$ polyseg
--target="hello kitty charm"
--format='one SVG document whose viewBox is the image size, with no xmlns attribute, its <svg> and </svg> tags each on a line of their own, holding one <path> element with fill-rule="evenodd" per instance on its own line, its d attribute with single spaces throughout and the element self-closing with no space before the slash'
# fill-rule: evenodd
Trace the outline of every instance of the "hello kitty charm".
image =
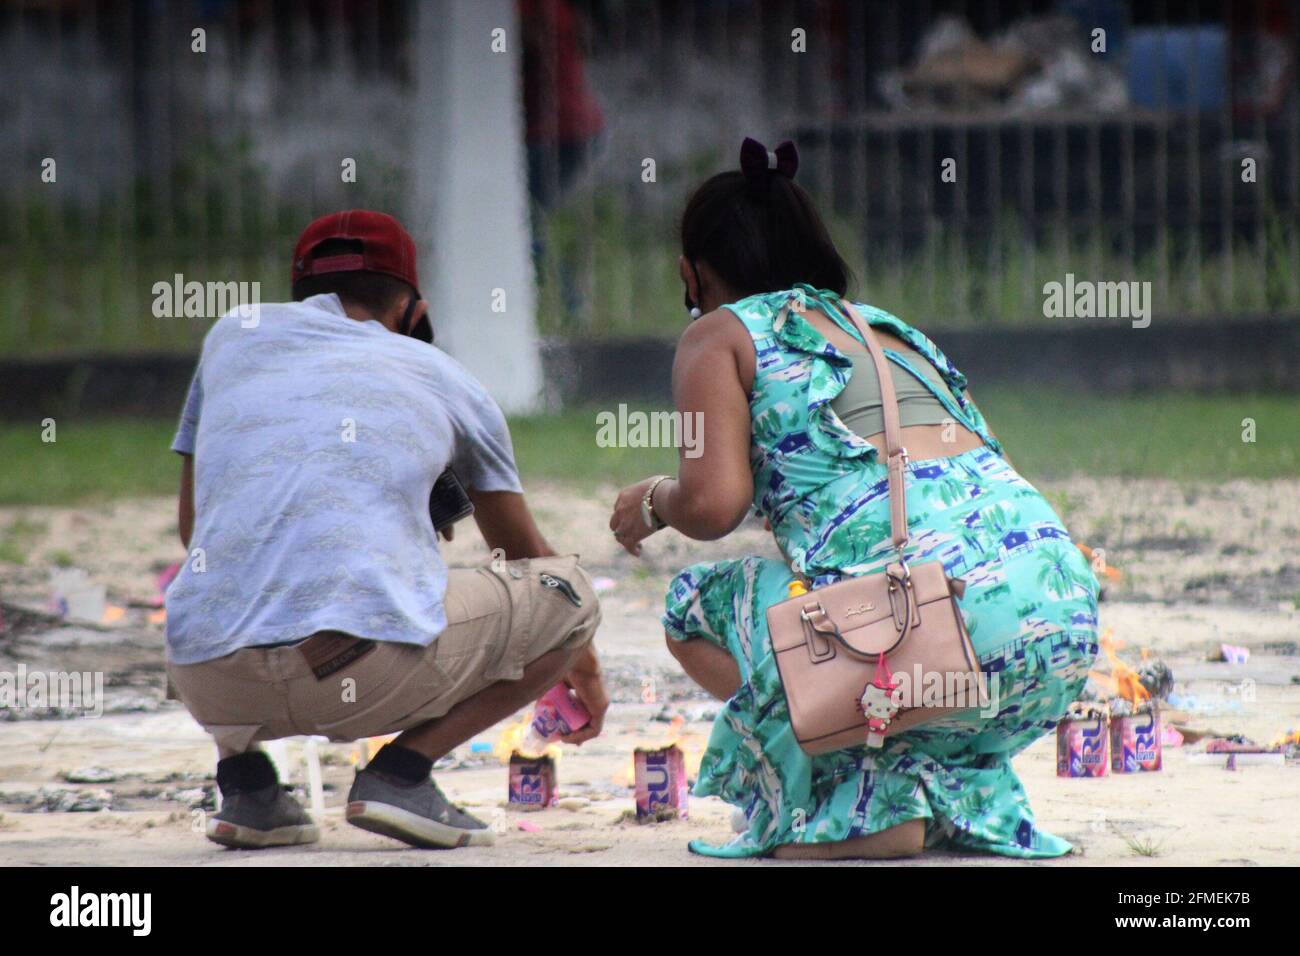
<svg viewBox="0 0 1300 956">
<path fill-rule="evenodd" d="M 875 679 L 866 686 L 858 702 L 859 706 L 867 721 L 867 732 L 866 745 L 874 749 L 883 746 L 885 735 L 893 718 L 901 707 L 903 690 L 890 671 L 884 653 L 878 659 Z"/>
</svg>

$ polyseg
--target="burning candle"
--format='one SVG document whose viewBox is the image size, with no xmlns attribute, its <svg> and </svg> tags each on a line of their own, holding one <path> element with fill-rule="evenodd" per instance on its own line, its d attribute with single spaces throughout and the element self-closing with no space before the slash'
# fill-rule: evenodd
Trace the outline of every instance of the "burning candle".
<svg viewBox="0 0 1300 956">
<path fill-rule="evenodd" d="M 660 748 L 637 748 L 634 753 L 636 815 L 639 821 L 649 821 L 675 817 L 686 820 L 688 813 L 688 780 L 683 752 L 676 744 Z"/>
<path fill-rule="evenodd" d="M 1117 773 L 1153 772 L 1162 768 L 1161 722 L 1158 708 L 1149 701 L 1131 708 L 1124 708 L 1128 713 L 1121 713 L 1113 708 L 1110 720 L 1111 769 Z"/>
<path fill-rule="evenodd" d="M 1057 777 L 1101 777 L 1106 775 L 1108 762 L 1109 739 L 1107 713 L 1103 704 L 1072 705 L 1070 710 L 1057 727 Z"/>
</svg>

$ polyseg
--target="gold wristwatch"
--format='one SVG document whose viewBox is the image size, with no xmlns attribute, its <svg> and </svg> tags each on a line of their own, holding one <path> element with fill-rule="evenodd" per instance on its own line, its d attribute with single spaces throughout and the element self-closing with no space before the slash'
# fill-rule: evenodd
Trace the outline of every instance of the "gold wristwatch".
<svg viewBox="0 0 1300 956">
<path fill-rule="evenodd" d="M 653 495 L 659 484 L 671 477 L 667 475 L 659 475 L 652 481 L 642 499 L 641 506 L 641 512 L 644 523 L 653 532 L 668 526 L 655 511 L 653 503 Z"/>
</svg>

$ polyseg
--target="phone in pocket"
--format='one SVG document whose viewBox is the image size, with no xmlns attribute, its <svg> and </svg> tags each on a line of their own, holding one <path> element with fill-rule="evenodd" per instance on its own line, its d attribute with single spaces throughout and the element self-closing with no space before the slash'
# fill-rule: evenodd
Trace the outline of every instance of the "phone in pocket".
<svg viewBox="0 0 1300 956">
<path fill-rule="evenodd" d="M 440 533 L 474 512 L 474 507 L 464 487 L 451 467 L 447 467 L 432 487 L 429 502 L 429 512 L 435 531 Z"/>
</svg>

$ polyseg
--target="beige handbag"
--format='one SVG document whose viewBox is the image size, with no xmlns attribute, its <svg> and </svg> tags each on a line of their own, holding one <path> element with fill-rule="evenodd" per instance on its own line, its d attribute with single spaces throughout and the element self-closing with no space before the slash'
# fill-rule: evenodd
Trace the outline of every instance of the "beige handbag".
<svg viewBox="0 0 1300 956">
<path fill-rule="evenodd" d="M 769 633 L 796 740 L 811 755 L 856 746 L 881 747 L 884 738 L 953 712 L 987 705 L 988 690 L 955 599 L 964 594 L 964 581 L 948 577 L 939 560 L 908 565 L 903 553 L 908 537 L 905 491 L 906 450 L 902 447 L 897 402 L 887 359 L 870 328 L 850 302 L 840 304 L 864 339 L 878 374 L 883 402 L 892 542 L 899 558 L 881 571 L 801 593 L 802 581 L 791 585 L 792 597 L 767 609 Z"/>
</svg>

